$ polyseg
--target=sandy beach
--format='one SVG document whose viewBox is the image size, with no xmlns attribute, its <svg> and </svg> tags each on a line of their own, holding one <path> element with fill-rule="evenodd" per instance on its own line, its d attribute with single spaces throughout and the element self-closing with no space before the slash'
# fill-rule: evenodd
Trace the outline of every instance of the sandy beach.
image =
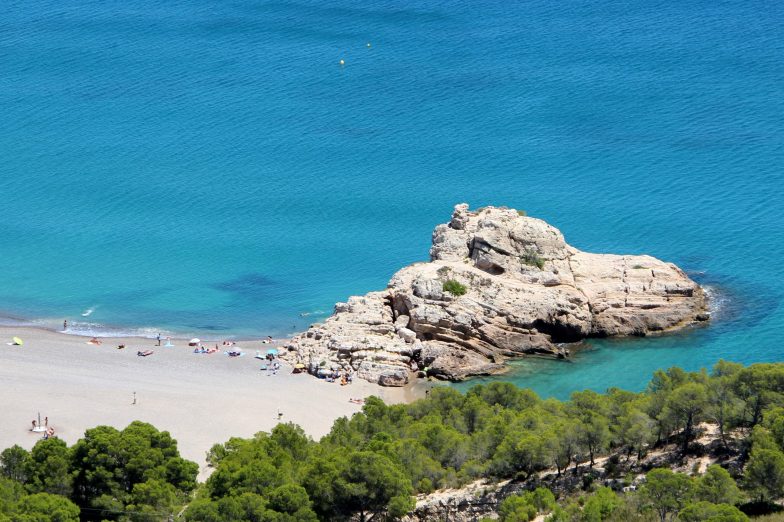
<svg viewBox="0 0 784 522">
<path fill-rule="evenodd" d="M 254 358 L 257 349 L 265 352 L 270 346 L 255 340 L 236 343 L 245 353 L 244 357 L 232 358 L 223 353 L 227 347 L 214 354 L 194 354 L 186 340 L 173 340 L 174 348 L 157 347 L 155 339 L 133 338 L 106 338 L 100 346 L 88 344 L 89 338 L 30 328 L 0 327 L 0 450 L 16 443 L 30 449 L 41 436 L 29 431 L 39 411 L 56 430 L 56 435 L 71 444 L 82 437 L 86 428 L 107 424 L 121 429 L 134 420 L 142 420 L 170 433 L 177 439 L 182 456 L 200 463 L 202 479 L 208 474 L 205 456 L 210 447 L 233 436 L 248 437 L 260 431 L 269 430 L 279 422 L 295 422 L 315 439 L 327 433 L 335 419 L 359 411 L 361 406 L 349 402 L 349 398 L 376 395 L 388 402 L 410 401 L 418 394 L 409 388 L 383 388 L 358 379 L 348 386 L 325 382 L 306 374 L 292 374 L 290 367 L 284 365 L 276 376 L 260 370 L 262 362 Z M 154 349 L 154 354 L 148 357 L 137 357 L 137 350 Z M 24 346 L 9 345 L 13 336 L 23 338 Z M 122 343 L 126 349 L 116 349 Z M 278 420 L 278 411 L 284 415 Z"/>
</svg>

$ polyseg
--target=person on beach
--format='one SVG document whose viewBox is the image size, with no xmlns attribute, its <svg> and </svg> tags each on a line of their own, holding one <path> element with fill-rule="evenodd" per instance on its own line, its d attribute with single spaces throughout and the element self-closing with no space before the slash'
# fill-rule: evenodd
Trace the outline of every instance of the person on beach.
<svg viewBox="0 0 784 522">
<path fill-rule="evenodd" d="M 161 346 L 161 337 L 159 332 L 157 335 L 157 346 Z"/>
<path fill-rule="evenodd" d="M 44 420 L 45 420 L 45 426 L 48 427 L 48 416 L 46 416 Z"/>
<path fill-rule="evenodd" d="M 67 328 L 67 320 L 64 320 L 63 325 L 63 330 L 66 330 Z"/>
</svg>

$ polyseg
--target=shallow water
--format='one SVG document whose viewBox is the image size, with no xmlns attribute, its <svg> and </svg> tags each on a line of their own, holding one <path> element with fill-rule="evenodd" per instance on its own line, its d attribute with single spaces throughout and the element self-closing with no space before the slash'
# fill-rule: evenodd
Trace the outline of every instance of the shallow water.
<svg viewBox="0 0 784 522">
<path fill-rule="evenodd" d="M 695 370 L 722 357 L 745 362 L 781 359 L 777 333 L 784 327 L 782 268 L 784 256 L 784 95 L 784 6 L 779 2 L 602 3 L 385 1 L 349 2 L 216 0 L 212 2 L 125 2 L 18 0 L 5 6 L 0 21 L 0 109 L 2 116 L 0 184 L 5 206 L 0 215 L 0 306 L 8 316 L 30 318 L 54 327 L 67 317 L 76 331 L 188 332 L 204 336 L 288 334 L 328 315 L 335 301 L 382 287 L 398 267 L 426 258 L 432 227 L 447 220 L 454 203 L 509 205 L 552 222 L 578 248 L 600 252 L 645 253 L 676 262 L 722 294 L 728 312 L 707 328 L 672 336 L 620 342 L 597 341 L 569 362 L 525 361 L 511 378 L 546 395 L 562 396 L 574 388 L 618 386 L 640 389 L 656 367 L 678 364 Z"/>
</svg>

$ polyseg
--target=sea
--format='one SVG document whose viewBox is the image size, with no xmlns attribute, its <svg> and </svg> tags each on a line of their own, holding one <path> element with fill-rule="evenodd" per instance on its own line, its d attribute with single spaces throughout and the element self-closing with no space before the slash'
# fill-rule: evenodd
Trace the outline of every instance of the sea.
<svg viewBox="0 0 784 522">
<path fill-rule="evenodd" d="M 747 363 L 783 360 L 784 307 L 784 2 L 762 0 L 618 1 L 310 0 L 6 0 L 0 7 L 0 306 L 3 324 L 32 324 L 86 335 L 196 335 L 211 339 L 290 335 L 329 315 L 335 302 L 383 287 L 399 267 L 427 259 L 433 227 L 449 219 L 454 204 L 510 206 L 552 223 L 575 246 L 586 251 L 651 255 L 677 263 L 712 292 L 713 321 L 708 325 L 661 337 L 588 341 L 567 361 L 525 359 L 503 378 L 547 396 L 564 397 L 576 389 L 644 388 L 655 369 L 678 365 L 692 371 L 713 366 L 720 358 Z"/>
</svg>

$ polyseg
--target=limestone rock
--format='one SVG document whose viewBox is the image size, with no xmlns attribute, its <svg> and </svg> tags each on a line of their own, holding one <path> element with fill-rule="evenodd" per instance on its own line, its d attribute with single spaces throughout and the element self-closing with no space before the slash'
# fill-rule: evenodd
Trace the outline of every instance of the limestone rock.
<svg viewBox="0 0 784 522">
<path fill-rule="evenodd" d="M 430 263 L 416 263 L 397 271 L 384 291 L 372 292 L 336 305 L 334 314 L 324 322 L 293 338 L 287 347 L 289 360 L 305 363 L 309 368 L 337 367 L 355 370 L 360 378 L 388 386 L 406 385 L 411 371 L 423 371 L 432 376 L 452 380 L 502 372 L 506 358 L 532 354 L 566 357 L 569 351 L 566 345 L 590 337 L 645 335 L 677 328 L 708 318 L 703 290 L 676 266 L 648 256 L 633 256 L 585 253 L 567 245 L 560 231 L 543 221 L 522 215 L 513 209 L 489 207 L 473 211 L 465 204 L 457 205 L 449 224 L 438 225 L 433 234 Z M 458 296 L 444 290 L 444 283 L 451 280 L 459 282 L 467 291 Z"/>
</svg>

